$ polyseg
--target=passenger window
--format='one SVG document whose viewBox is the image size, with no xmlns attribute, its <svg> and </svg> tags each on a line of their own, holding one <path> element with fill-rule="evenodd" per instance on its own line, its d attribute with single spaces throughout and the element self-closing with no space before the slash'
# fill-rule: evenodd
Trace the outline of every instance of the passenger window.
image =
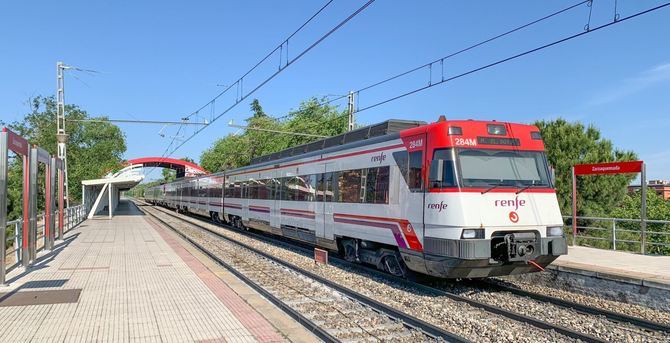
<svg viewBox="0 0 670 343">
<path fill-rule="evenodd" d="M 361 197 L 365 203 L 388 203 L 389 189 L 389 172 L 390 168 L 388 167 L 368 168 L 364 188 L 364 196 Z"/>
<path fill-rule="evenodd" d="M 408 185 L 410 190 L 415 191 L 423 189 L 422 170 L 422 151 L 415 151 L 410 153 L 409 152 L 408 181 Z"/>
<path fill-rule="evenodd" d="M 453 149 L 439 149 L 434 152 L 433 159 L 430 166 L 429 180 L 431 188 L 444 188 L 457 186 L 455 173 L 454 170 L 454 162 L 452 153 Z"/>
<path fill-rule="evenodd" d="M 338 180 L 339 202 L 351 202 L 356 203 L 360 202 L 361 174 L 361 170 L 349 170 L 340 172 L 339 178 Z"/>
<path fill-rule="evenodd" d="M 266 183 L 266 188 L 268 189 L 269 197 L 268 199 L 273 200 L 280 200 L 280 181 L 274 178 L 269 180 Z"/>
</svg>

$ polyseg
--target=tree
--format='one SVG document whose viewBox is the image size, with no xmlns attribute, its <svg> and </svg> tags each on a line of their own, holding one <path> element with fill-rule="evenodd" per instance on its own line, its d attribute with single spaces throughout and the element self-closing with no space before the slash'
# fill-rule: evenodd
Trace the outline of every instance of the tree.
<svg viewBox="0 0 670 343">
<path fill-rule="evenodd" d="M 159 183 L 167 183 L 175 180 L 176 178 L 176 170 L 168 168 L 163 168 L 162 171 L 162 176 L 163 176 L 162 180 L 158 180 Z M 182 157 L 181 160 L 192 163 L 194 163 L 193 159 L 192 159 L 188 157 Z"/>
<path fill-rule="evenodd" d="M 611 141 L 602 138 L 599 130 L 591 125 L 587 127 L 580 123 L 570 123 L 563 119 L 558 119 L 553 121 L 539 121 L 533 124 L 539 127 L 543 138 L 549 163 L 555 170 L 557 195 L 562 213 L 566 214 L 571 213 L 572 178 L 571 169 L 574 164 L 637 160 L 635 152 L 615 149 Z M 627 186 L 633 179 L 635 175 L 604 175 L 600 176 L 586 176 L 578 178 L 578 215 L 606 215 L 622 201 L 627 192 Z"/>
<path fill-rule="evenodd" d="M 73 120 L 88 119 L 89 115 L 75 105 L 66 105 L 65 110 L 65 128 L 68 135 L 68 174 L 70 200 L 75 203 L 81 201 L 81 180 L 92 179 L 101 177 L 109 170 L 119 169 L 123 161 L 122 156 L 126 149 L 125 137 L 121 130 L 113 124 L 101 122 L 74 122 Z M 9 128 L 32 143 L 48 151 L 52 156 L 56 156 L 56 105 L 53 97 L 36 97 L 32 103 L 32 111 L 21 120 L 10 124 Z M 14 159 L 10 166 L 9 188 L 10 218 L 17 218 L 21 211 L 20 205 L 22 168 L 20 159 Z M 40 176 L 38 180 L 42 181 L 44 177 Z M 44 202 L 38 202 L 42 207 Z"/>
<path fill-rule="evenodd" d="M 218 140 L 201 155 L 200 165 L 207 170 L 213 172 L 248 165 L 253 158 L 276 152 L 294 146 L 311 142 L 320 138 L 268 132 L 250 129 L 239 135 L 229 135 Z M 330 136 L 345 132 L 347 128 L 347 117 L 335 107 L 321 104 L 315 97 L 302 103 L 298 109 L 289 113 L 283 121 L 269 116 L 264 112 L 257 98 L 250 104 L 253 115 L 246 120 L 248 127 L 290 132 L 308 133 L 317 135 Z"/>
</svg>

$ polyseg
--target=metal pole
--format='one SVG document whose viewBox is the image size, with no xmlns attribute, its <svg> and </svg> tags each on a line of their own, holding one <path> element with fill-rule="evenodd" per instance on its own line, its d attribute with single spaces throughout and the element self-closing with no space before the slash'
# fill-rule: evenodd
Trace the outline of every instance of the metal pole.
<svg viewBox="0 0 670 343">
<path fill-rule="evenodd" d="M 576 178 L 575 169 L 573 165 L 572 170 L 572 217 L 573 239 L 573 246 L 577 246 L 577 238 L 576 240 L 577 232 L 577 193 Z"/>
<path fill-rule="evenodd" d="M 355 105 L 354 92 L 350 91 L 348 97 L 348 131 L 352 131 L 354 129 L 355 125 L 355 116 L 354 118 Z"/>
<path fill-rule="evenodd" d="M 8 134 L 5 132 L 0 132 L 0 243 L 0 284 L 5 286 L 6 282 L 6 236 L 7 214 L 7 187 L 8 165 Z"/>
<path fill-rule="evenodd" d="M 61 168 L 58 169 L 58 203 L 59 215 L 58 236 L 58 240 L 63 240 L 64 220 L 64 193 L 63 195 L 64 181 L 62 167 L 62 160 L 61 163 Z"/>
<path fill-rule="evenodd" d="M 646 201 L 647 186 L 646 177 L 646 165 L 647 164 L 643 163 L 641 173 L 641 253 L 646 255 L 646 239 L 647 241 L 646 232 L 646 216 L 647 218 Z"/>
<path fill-rule="evenodd" d="M 36 259 L 36 248 L 37 226 L 37 189 L 38 153 L 37 148 L 32 148 L 30 158 L 30 211 L 29 242 L 29 255 L 30 261 L 34 262 Z"/>
<path fill-rule="evenodd" d="M 23 156 L 23 207 L 22 211 L 23 219 L 21 235 L 21 244 L 22 266 L 27 269 L 30 265 L 30 259 L 28 247 L 28 240 L 27 238 L 29 233 L 30 219 L 30 166 L 29 162 L 32 150 L 28 148 L 28 156 Z"/>
<path fill-rule="evenodd" d="M 46 214 L 48 218 L 45 223 L 45 250 L 52 250 L 54 246 L 55 230 L 55 220 L 54 216 L 55 214 L 54 207 L 55 199 L 54 192 L 54 188 L 56 181 L 56 165 L 55 158 L 50 158 L 47 167 L 47 192 L 46 196 L 47 200 L 47 205 Z"/>
<path fill-rule="evenodd" d="M 616 218 L 612 218 L 612 250 L 616 250 Z"/>
<path fill-rule="evenodd" d="M 14 239 L 15 259 L 17 263 L 21 261 L 21 248 L 20 235 L 20 231 L 22 224 L 21 220 L 18 220 L 15 224 L 14 231 L 15 235 Z"/>
<path fill-rule="evenodd" d="M 60 60 L 57 64 L 57 136 L 57 156 L 62 162 L 62 166 L 64 177 L 64 183 L 63 181 L 65 206 L 69 208 L 69 197 L 67 176 L 67 152 L 66 145 L 68 137 L 65 130 L 64 96 L 64 71 L 67 67 Z"/>
</svg>

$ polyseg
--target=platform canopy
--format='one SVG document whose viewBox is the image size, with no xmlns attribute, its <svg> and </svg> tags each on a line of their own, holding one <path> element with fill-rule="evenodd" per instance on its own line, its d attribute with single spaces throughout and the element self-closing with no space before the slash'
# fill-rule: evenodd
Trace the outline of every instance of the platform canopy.
<svg viewBox="0 0 670 343">
<path fill-rule="evenodd" d="M 85 208 L 89 211 L 88 218 L 92 218 L 96 214 L 106 214 L 111 218 L 118 206 L 121 191 L 127 190 L 132 188 L 139 184 L 144 178 L 141 164 L 134 164 L 128 166 L 117 172 L 106 176 L 106 178 L 86 180 L 82 181 L 82 197 Z"/>
</svg>

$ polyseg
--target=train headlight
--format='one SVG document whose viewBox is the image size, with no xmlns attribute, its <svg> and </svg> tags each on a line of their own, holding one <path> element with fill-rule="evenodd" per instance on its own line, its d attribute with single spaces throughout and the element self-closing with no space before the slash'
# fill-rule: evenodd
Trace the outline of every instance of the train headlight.
<svg viewBox="0 0 670 343">
<path fill-rule="evenodd" d="M 549 237 L 554 236 L 562 236 L 563 234 L 563 227 L 561 226 L 556 226 L 552 227 L 547 227 L 547 230 L 546 235 Z"/>
<path fill-rule="evenodd" d="M 464 239 L 483 239 L 484 237 L 485 230 L 483 229 L 463 229 L 461 238 Z"/>
</svg>

